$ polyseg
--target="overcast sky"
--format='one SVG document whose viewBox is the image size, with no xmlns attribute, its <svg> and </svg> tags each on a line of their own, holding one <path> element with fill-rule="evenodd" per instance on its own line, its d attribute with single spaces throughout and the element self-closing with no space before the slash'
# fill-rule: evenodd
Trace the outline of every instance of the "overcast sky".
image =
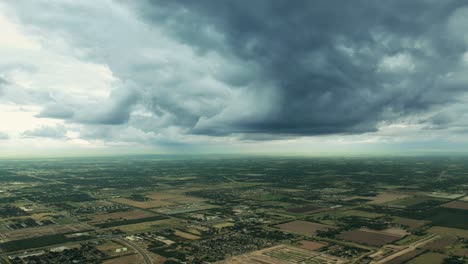
<svg viewBox="0 0 468 264">
<path fill-rule="evenodd" d="M 465 151 L 468 146 L 468 2 L 458 0 L 402 0 L 386 1 L 364 0 L 343 1 L 339 0 L 254 0 L 221 1 L 217 0 L 177 1 L 44 0 L 0 1 L 0 156 L 117 153 L 329 153 Z"/>
</svg>

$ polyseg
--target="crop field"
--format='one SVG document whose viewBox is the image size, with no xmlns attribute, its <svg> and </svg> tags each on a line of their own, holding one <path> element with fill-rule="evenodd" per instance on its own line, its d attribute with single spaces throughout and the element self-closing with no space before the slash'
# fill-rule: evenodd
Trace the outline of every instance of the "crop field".
<svg viewBox="0 0 468 264">
<path fill-rule="evenodd" d="M 416 197 L 411 197 L 405 198 L 390 202 L 387 205 L 389 206 L 403 208 L 414 206 L 427 201 L 430 200 L 434 200 L 434 198 L 432 198 L 424 196 L 414 196 Z"/>
<path fill-rule="evenodd" d="M 372 212 L 357 210 L 348 210 L 344 211 L 341 211 L 336 213 L 337 216 L 353 216 L 357 217 L 368 218 L 373 219 L 382 217 L 384 214 Z"/>
<path fill-rule="evenodd" d="M 171 227 L 177 224 L 177 221 L 170 219 L 163 219 L 165 220 L 160 220 L 145 222 L 120 226 L 117 228 L 125 232 L 142 232 L 153 228 L 164 227 Z"/>
<path fill-rule="evenodd" d="M 235 224 L 231 222 L 220 222 L 222 223 L 217 223 L 212 226 L 217 229 L 221 229 L 227 227 L 234 226 Z"/>
<path fill-rule="evenodd" d="M 388 234 L 397 236 L 402 237 L 408 235 L 408 232 L 404 229 L 396 227 L 390 227 L 392 228 L 388 228 L 381 230 L 378 231 L 385 234 Z"/>
<path fill-rule="evenodd" d="M 29 248 L 32 248 L 48 246 L 76 241 L 84 240 L 90 238 L 89 236 L 69 237 L 63 234 L 49 234 L 51 235 L 46 235 L 38 237 L 32 237 L 18 240 L 10 241 L 4 243 L 0 243 L 0 249 L 3 251 L 10 251 L 25 250 Z"/>
<path fill-rule="evenodd" d="M 176 204 L 171 202 L 160 200 L 155 200 L 151 199 L 146 201 L 137 201 L 125 198 L 118 198 L 111 200 L 114 202 L 123 204 L 128 205 L 134 207 L 146 209 L 153 208 L 175 205 Z"/>
<path fill-rule="evenodd" d="M 327 244 L 322 243 L 313 241 L 303 240 L 299 242 L 300 244 L 300 248 L 313 251 L 320 249 L 327 246 Z"/>
<path fill-rule="evenodd" d="M 131 248 L 130 247 L 119 244 L 112 241 L 107 241 L 104 243 L 96 246 L 96 248 L 105 254 L 112 257 L 117 256 L 124 254 L 134 253 L 134 250 Z M 116 252 L 116 250 L 120 249 L 124 249 L 122 248 L 127 248 L 127 250 L 123 252 Z"/>
<path fill-rule="evenodd" d="M 317 231 L 325 231 L 336 228 L 336 227 L 330 225 L 326 225 L 305 221 L 298 220 L 296 221 L 289 222 L 282 224 L 276 225 L 276 228 L 277 227 L 284 231 L 295 233 L 303 235 L 312 236 L 317 234 Z"/>
<path fill-rule="evenodd" d="M 468 249 L 466 248 L 458 248 L 454 249 L 451 253 L 453 253 L 453 255 L 458 256 L 464 257 L 468 257 Z"/>
<path fill-rule="evenodd" d="M 442 264 L 444 260 L 447 256 L 443 254 L 438 253 L 434 253 L 430 252 L 432 253 L 425 253 L 414 258 L 407 262 L 409 264 Z"/>
<path fill-rule="evenodd" d="M 458 201 L 454 201 L 441 205 L 441 207 L 456 209 L 464 210 L 468 210 L 468 202 Z"/>
<path fill-rule="evenodd" d="M 185 204 L 201 202 L 203 201 L 202 199 L 190 196 L 175 192 L 157 192 L 159 193 L 154 193 L 143 196 L 149 200 L 143 201 L 138 201 L 127 198 L 117 198 L 112 200 L 118 203 L 125 204 L 130 206 L 135 207 L 146 209 L 162 207 L 175 205 L 180 204 Z"/>
<path fill-rule="evenodd" d="M 429 221 L 419 220 L 407 218 L 399 218 L 394 222 L 400 225 L 402 225 L 408 228 L 408 230 L 414 230 L 419 228 L 431 222 Z"/>
<path fill-rule="evenodd" d="M 434 226 L 429 229 L 428 232 L 439 235 L 444 236 L 448 236 L 461 237 L 465 239 L 468 239 L 468 230 L 459 229 L 446 227 Z"/>
<path fill-rule="evenodd" d="M 160 215 L 155 215 L 144 218 L 140 218 L 125 220 L 127 219 L 121 219 L 113 221 L 104 222 L 95 224 L 94 225 L 101 228 L 109 228 L 119 226 L 135 224 L 160 220 L 167 219 L 168 219 L 168 217 Z"/>
<path fill-rule="evenodd" d="M 353 230 L 351 231 L 346 231 L 341 233 L 336 237 L 340 239 L 368 245 L 373 246 L 382 246 L 397 240 L 401 238 L 398 236 L 387 234 L 380 233 L 376 232 L 372 232 L 361 230 Z"/>
<path fill-rule="evenodd" d="M 457 239 L 455 237 L 451 236 L 445 236 L 440 238 L 439 238 L 429 243 L 423 247 L 424 249 L 435 250 L 440 250 L 445 248 L 446 247 L 455 243 Z"/>
<path fill-rule="evenodd" d="M 39 227 L 27 228 L 16 230 L 3 232 L 0 234 L 0 238 L 2 242 L 7 241 L 24 239 L 43 236 L 44 235 L 59 234 L 77 232 L 88 230 L 92 229 L 92 227 L 86 224 L 70 224 L 68 225 L 52 225 Z"/>
<path fill-rule="evenodd" d="M 432 192 L 430 193 L 426 193 L 425 195 L 436 198 L 448 199 L 453 200 L 451 199 L 456 199 L 460 198 L 464 196 L 464 194 L 454 193 L 436 192 Z"/>
<path fill-rule="evenodd" d="M 306 206 L 290 208 L 286 210 L 289 212 L 294 213 L 298 213 L 309 214 L 322 211 L 326 209 L 325 208 L 315 205 L 306 205 Z"/>
<path fill-rule="evenodd" d="M 417 241 L 423 238 L 421 237 L 423 236 L 409 235 L 402 238 L 401 239 L 394 242 L 393 243 L 393 244 L 398 245 L 406 245 Z"/>
<path fill-rule="evenodd" d="M 189 203 L 171 206 L 155 209 L 153 211 L 164 214 L 168 214 L 168 215 L 184 213 L 193 212 L 197 211 L 210 209 L 217 208 L 218 206 L 205 203 L 198 202 L 196 203 Z"/>
<path fill-rule="evenodd" d="M 425 251 L 421 249 L 415 249 L 390 260 L 385 262 L 385 264 L 397 264 L 408 263 L 406 262 L 420 255 Z M 429 264 L 428 262 L 427 264 Z"/>
<path fill-rule="evenodd" d="M 431 221 L 433 225 L 449 227 L 453 228 L 468 229 L 468 210 L 463 210 L 439 207 L 434 210 L 432 214 L 425 219 Z"/>
<path fill-rule="evenodd" d="M 200 237 L 189 233 L 178 230 L 176 230 L 174 234 L 177 236 L 190 240 L 196 240 L 200 239 Z"/>
<path fill-rule="evenodd" d="M 104 261 L 103 264 L 134 264 L 141 263 L 143 262 L 143 258 L 139 255 L 135 254 L 134 255 L 124 256 L 111 259 L 107 260 Z"/>
<path fill-rule="evenodd" d="M 377 196 L 373 197 L 367 197 L 373 201 L 367 202 L 370 204 L 382 204 L 391 202 L 409 197 L 411 196 L 411 195 L 399 193 L 393 193 L 386 192 L 382 193 L 379 193 Z"/>
<path fill-rule="evenodd" d="M 103 213 L 95 214 L 93 217 L 92 221 L 88 222 L 91 224 L 94 224 L 108 221 L 113 220 L 130 220 L 150 217 L 154 215 L 145 211 L 137 210 L 131 210 L 129 211 L 120 212 L 108 213 Z"/>
</svg>

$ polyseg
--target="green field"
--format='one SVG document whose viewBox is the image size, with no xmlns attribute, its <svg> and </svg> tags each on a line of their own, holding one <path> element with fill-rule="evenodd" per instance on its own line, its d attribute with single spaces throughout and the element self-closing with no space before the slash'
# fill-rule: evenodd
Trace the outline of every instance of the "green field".
<svg viewBox="0 0 468 264">
<path fill-rule="evenodd" d="M 392 207 L 411 207 L 429 200 L 436 200 L 434 199 L 429 197 L 421 196 L 415 196 L 417 197 L 413 197 L 397 200 L 393 202 L 388 203 L 387 205 Z"/>
<path fill-rule="evenodd" d="M 358 210 L 346 210 L 348 211 L 343 211 L 337 212 L 337 216 L 354 216 L 358 217 L 367 218 L 373 219 L 382 217 L 385 214 L 371 212 Z"/>
<path fill-rule="evenodd" d="M 136 224 L 146 222 L 154 221 L 159 220 L 168 219 L 167 217 L 158 215 L 159 216 L 154 216 L 150 217 L 137 219 L 125 220 L 116 221 L 108 222 L 97 224 L 94 225 L 101 228 L 106 228 L 120 226 L 125 225 Z"/>
<path fill-rule="evenodd" d="M 426 253 L 419 256 L 409 261 L 408 264 L 441 264 L 447 256 L 442 254 L 429 252 L 431 253 Z"/>
<path fill-rule="evenodd" d="M 453 209 L 445 208 L 436 208 L 435 213 L 428 217 L 427 220 L 430 220 L 434 226 L 443 226 L 447 227 L 458 228 L 468 230 L 468 211 L 464 210 Z"/>
<path fill-rule="evenodd" d="M 47 246 L 56 245 L 69 242 L 85 240 L 91 238 L 88 236 L 71 237 L 69 238 L 64 235 L 66 234 L 56 234 L 54 235 L 49 235 L 38 237 L 31 238 L 12 241 L 7 242 L 0 244 L 0 249 L 7 252 L 11 251 L 24 250 L 32 248 L 43 247 Z"/>
</svg>

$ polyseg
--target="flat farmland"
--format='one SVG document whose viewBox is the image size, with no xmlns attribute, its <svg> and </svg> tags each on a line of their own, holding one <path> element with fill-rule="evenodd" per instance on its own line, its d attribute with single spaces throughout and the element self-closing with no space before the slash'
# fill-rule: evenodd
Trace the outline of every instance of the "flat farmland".
<svg viewBox="0 0 468 264">
<path fill-rule="evenodd" d="M 154 212 L 165 214 L 176 214 L 192 212 L 197 211 L 210 209 L 214 208 L 218 208 L 218 206 L 213 205 L 205 203 L 186 203 L 184 204 L 179 204 L 174 206 L 170 206 L 161 208 L 153 209 Z"/>
<path fill-rule="evenodd" d="M 456 209 L 464 210 L 468 210 L 468 202 L 458 201 L 454 201 L 452 202 L 451 202 L 441 205 L 441 207 Z"/>
<path fill-rule="evenodd" d="M 144 218 L 154 216 L 154 214 L 139 210 L 131 210 L 129 211 L 120 212 L 108 213 L 100 213 L 93 215 L 92 221 L 88 222 L 92 224 L 96 223 L 99 223 L 112 220 L 130 220 Z"/>
<path fill-rule="evenodd" d="M 276 227 L 281 229 L 281 230 L 293 233 L 310 236 L 316 235 L 317 231 L 325 231 L 336 228 L 335 226 L 327 225 L 316 223 L 306 221 L 296 220 L 298 221 L 294 221 L 276 225 Z"/>
<path fill-rule="evenodd" d="M 178 224 L 178 221 L 171 219 L 164 219 L 166 220 L 161 220 L 146 222 L 134 224 L 125 225 L 117 227 L 121 230 L 125 232 L 140 232 L 149 230 L 154 228 L 163 227 L 173 227 L 173 226 Z"/>
<path fill-rule="evenodd" d="M 96 246 L 96 247 L 98 250 L 106 254 L 106 255 L 114 257 L 115 256 L 119 256 L 123 254 L 135 253 L 134 252 L 134 250 L 130 247 L 122 245 L 112 241 L 107 241 L 104 243 Z M 127 251 L 121 252 L 116 252 L 117 249 L 121 249 L 125 247 L 126 249 L 127 247 Z"/>
<path fill-rule="evenodd" d="M 435 234 L 443 236 L 451 236 L 460 237 L 466 239 L 468 239 L 468 230 L 453 228 L 437 226 L 434 226 L 427 231 L 430 233 Z"/>
<path fill-rule="evenodd" d="M 408 218 L 399 218 L 394 222 L 400 225 L 402 225 L 408 228 L 408 230 L 414 230 L 419 228 L 431 222 L 429 221 L 412 219 Z"/>
<path fill-rule="evenodd" d="M 180 193 L 158 192 L 159 193 L 154 193 L 146 195 L 148 199 L 147 201 L 137 201 L 127 198 L 118 198 L 111 200 L 118 203 L 125 204 L 130 206 L 135 207 L 146 209 L 162 207 L 178 205 L 179 204 L 186 204 L 200 202 L 204 200 L 194 197 L 185 195 Z"/>
<path fill-rule="evenodd" d="M 307 206 L 297 207 L 287 209 L 287 212 L 303 214 L 309 214 L 319 212 L 327 209 L 316 205 L 305 205 Z"/>
<path fill-rule="evenodd" d="M 443 249 L 448 246 L 453 245 L 456 241 L 457 240 L 455 237 L 451 236 L 446 236 L 437 239 L 424 246 L 423 249 L 435 250 L 439 250 Z"/>
<path fill-rule="evenodd" d="M 144 263 L 144 259 L 138 254 L 136 254 L 132 255 L 126 256 L 110 259 L 103 262 L 105 264 L 137 264 Z"/>
<path fill-rule="evenodd" d="M 425 220 L 431 221 L 433 225 L 438 226 L 443 226 L 453 228 L 468 229 L 468 210 L 464 210 L 448 208 L 438 207 L 433 210 L 431 215 Z"/>
<path fill-rule="evenodd" d="M 447 256 L 443 254 L 436 253 L 430 252 L 431 253 L 426 253 L 418 256 L 414 258 L 407 262 L 409 264 L 442 264 Z"/>
<path fill-rule="evenodd" d="M 39 237 L 44 235 L 59 234 L 77 232 L 94 229 L 87 224 L 83 224 L 79 224 L 57 225 L 51 225 L 39 227 L 26 228 L 10 231 L 2 232 L 0 235 L 1 242 L 16 240 L 25 239 L 35 237 Z"/>
<path fill-rule="evenodd" d="M 176 230 L 174 234 L 177 236 L 190 240 L 196 240 L 200 239 L 200 237 L 189 233 L 178 230 Z"/>
<path fill-rule="evenodd" d="M 379 193 L 377 196 L 373 197 L 365 197 L 370 199 L 373 200 L 367 203 L 371 204 L 382 204 L 398 200 L 406 198 L 411 196 L 412 195 L 397 193 L 393 193 L 386 192 L 382 193 Z"/>
<path fill-rule="evenodd" d="M 313 241 L 303 240 L 299 242 L 300 244 L 299 248 L 303 248 L 302 249 L 314 251 L 322 248 L 327 246 L 327 244 L 322 243 Z"/>
<path fill-rule="evenodd" d="M 436 198 L 433 198 L 425 196 L 417 196 L 413 197 L 410 197 L 402 199 L 399 199 L 395 201 L 388 203 L 388 206 L 400 208 L 404 208 L 417 205 L 424 202 L 431 200 L 433 200 Z"/>
<path fill-rule="evenodd" d="M 371 212 L 358 210 L 347 210 L 345 211 L 341 211 L 336 213 L 336 215 L 341 216 L 354 216 L 358 217 L 374 219 L 379 218 L 384 216 L 384 214 Z"/>
<path fill-rule="evenodd" d="M 146 209 L 153 208 L 168 206 L 175 205 L 174 203 L 161 200 L 153 200 L 151 199 L 147 201 L 135 201 L 130 199 L 124 198 L 118 198 L 111 200 L 117 203 L 119 203 L 127 205 L 134 207 Z"/>
<path fill-rule="evenodd" d="M 338 238 L 344 240 L 372 246 L 382 246 L 397 240 L 400 239 L 400 236 L 393 235 L 367 231 L 365 230 L 352 230 L 343 232 L 336 236 Z"/>
</svg>

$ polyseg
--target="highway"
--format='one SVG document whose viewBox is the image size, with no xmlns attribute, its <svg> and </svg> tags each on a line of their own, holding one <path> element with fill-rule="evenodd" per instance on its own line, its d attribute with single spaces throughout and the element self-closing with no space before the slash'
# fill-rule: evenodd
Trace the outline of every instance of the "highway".
<svg viewBox="0 0 468 264">
<path fill-rule="evenodd" d="M 122 239 L 118 238 L 120 239 L 113 239 L 116 241 L 127 245 L 132 248 L 136 251 L 143 257 L 146 264 L 153 264 L 153 262 L 149 254 L 146 250 L 142 248 L 137 244 L 131 241 L 126 240 Z"/>
</svg>

